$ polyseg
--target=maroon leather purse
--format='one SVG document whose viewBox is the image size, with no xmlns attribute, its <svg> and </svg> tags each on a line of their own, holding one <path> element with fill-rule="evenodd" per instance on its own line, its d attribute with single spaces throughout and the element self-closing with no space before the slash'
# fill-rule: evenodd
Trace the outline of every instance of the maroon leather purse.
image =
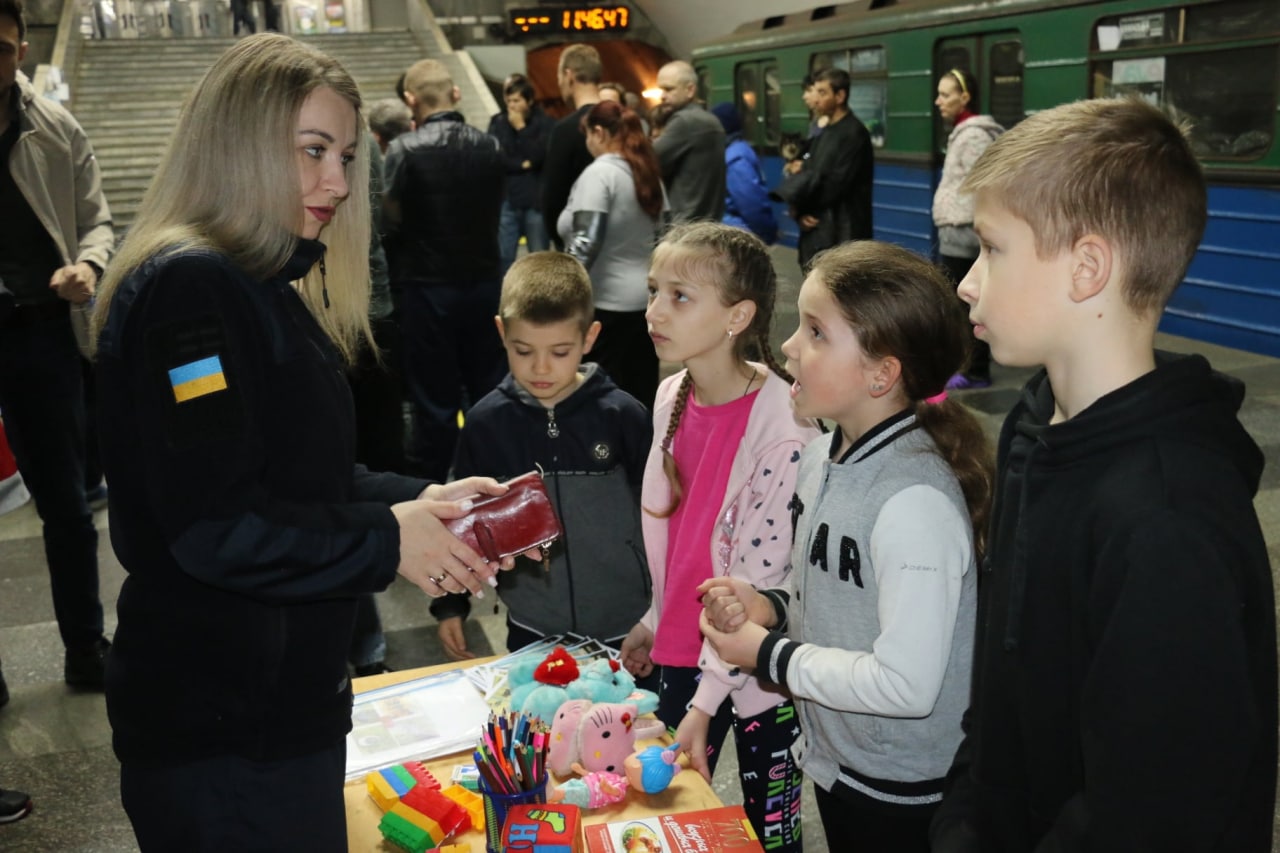
<svg viewBox="0 0 1280 853">
<path fill-rule="evenodd" d="M 499 496 L 483 496 L 475 501 L 472 511 L 463 517 L 447 521 L 446 526 L 458 538 L 491 563 L 539 547 L 545 549 L 564 533 L 553 509 L 540 472 L 535 470 L 507 481 L 510 490 Z"/>
</svg>

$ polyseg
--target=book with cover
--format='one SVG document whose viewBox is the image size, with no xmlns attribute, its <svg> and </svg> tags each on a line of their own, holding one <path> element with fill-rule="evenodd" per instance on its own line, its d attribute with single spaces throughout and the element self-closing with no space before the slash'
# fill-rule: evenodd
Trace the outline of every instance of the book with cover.
<svg viewBox="0 0 1280 853">
<path fill-rule="evenodd" d="M 585 826 L 583 830 L 584 853 L 709 853 L 713 851 L 733 851 L 737 853 L 763 852 L 763 848 L 741 806 L 728 806 L 718 808 L 632 819 Z"/>
</svg>

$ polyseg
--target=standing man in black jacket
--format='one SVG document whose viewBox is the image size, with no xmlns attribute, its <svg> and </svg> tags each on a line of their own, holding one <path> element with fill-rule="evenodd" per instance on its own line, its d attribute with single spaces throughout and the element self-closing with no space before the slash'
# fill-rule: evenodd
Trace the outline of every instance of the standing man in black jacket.
<svg viewBox="0 0 1280 853">
<path fill-rule="evenodd" d="M 574 182 L 594 157 L 588 150 L 580 125 L 584 116 L 600 100 L 599 89 L 602 67 L 597 49 L 585 44 L 572 44 L 563 49 L 558 62 L 558 83 L 562 98 L 576 110 L 557 122 L 551 132 L 543 173 L 542 206 L 544 227 L 559 250 L 564 248 L 557 231 L 557 221 L 566 204 Z"/>
<path fill-rule="evenodd" d="M 545 251 L 549 246 L 547 231 L 542 218 L 541 203 L 542 172 L 547 153 L 547 145 L 555 122 L 536 105 L 534 87 L 524 76 L 513 76 L 504 87 L 505 110 L 492 116 L 488 131 L 500 144 L 506 168 L 506 198 L 502 207 L 499 235 L 501 269 L 503 276 L 516 259 L 520 236 L 525 237 L 528 252 Z"/>
<path fill-rule="evenodd" d="M 428 59 L 416 63 L 406 72 L 405 99 L 414 114 L 416 130 L 396 138 L 386 152 L 385 242 L 401 320 L 404 374 L 414 420 L 409 446 L 410 465 L 420 475 L 440 482 L 446 479 L 458 433 L 457 413 L 492 390 L 505 373 L 504 353 L 493 323 L 500 291 L 500 267 L 497 234 L 503 197 L 505 165 L 496 139 L 468 125 L 454 108 L 461 96 L 443 63 Z"/>
<path fill-rule="evenodd" d="M 787 176 L 775 194 L 788 204 L 800 228 L 798 261 L 803 269 L 818 252 L 848 241 L 872 238 L 873 151 L 869 131 L 847 106 L 850 81 L 848 73 L 839 69 L 828 68 L 816 74 L 811 97 L 815 113 L 830 119 L 821 134 L 813 139 L 809 155 L 803 160 L 792 161 L 787 167 Z"/>
</svg>

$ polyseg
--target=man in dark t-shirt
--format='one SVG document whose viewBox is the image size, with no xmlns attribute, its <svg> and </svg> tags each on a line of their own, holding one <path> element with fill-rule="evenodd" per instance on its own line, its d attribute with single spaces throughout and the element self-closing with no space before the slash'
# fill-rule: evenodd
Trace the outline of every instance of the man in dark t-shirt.
<svg viewBox="0 0 1280 853">
<path fill-rule="evenodd" d="M 581 120 L 600 99 L 598 87 L 601 77 L 601 61 L 596 49 L 586 44 L 573 44 L 565 48 L 559 57 L 558 82 L 562 98 L 575 108 L 574 112 L 558 121 L 550 134 L 542 176 L 542 212 L 546 230 L 557 249 L 564 249 L 557 233 L 558 218 L 566 204 L 573 184 L 593 158 L 586 146 L 585 138 L 580 129 Z"/>
</svg>

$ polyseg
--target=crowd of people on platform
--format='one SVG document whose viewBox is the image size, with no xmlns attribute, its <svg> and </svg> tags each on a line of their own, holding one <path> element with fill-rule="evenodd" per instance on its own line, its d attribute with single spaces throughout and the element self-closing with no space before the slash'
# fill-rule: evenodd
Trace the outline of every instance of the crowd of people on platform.
<svg viewBox="0 0 1280 853">
<path fill-rule="evenodd" d="M 942 75 L 935 104 L 952 129 L 935 207 L 942 264 L 871 238 L 872 140 L 848 105 L 848 73 L 824 68 L 810 82 L 814 138 L 770 192 L 732 106 L 698 104 L 695 70 L 680 60 L 659 69 L 663 108 L 644 119 L 586 44 L 561 51 L 557 86 L 572 113 L 552 122 L 524 77 L 509 78 L 487 133 L 466 124 L 447 67 L 429 58 L 406 69 L 400 98 L 367 104 L 346 69 L 322 52 L 279 34 L 249 36 L 218 59 L 188 99 L 134 224 L 116 252 L 95 158 L 75 119 L 34 95 L 16 68 L 26 49 L 21 0 L 0 0 L 0 409 L 42 520 L 69 685 L 105 690 L 123 803 L 142 850 L 347 849 L 342 781 L 354 675 L 386 669 L 375 595 L 400 576 L 424 591 L 448 656 L 466 660 L 469 600 L 496 593 L 508 606 L 508 648 L 566 630 L 591 634 L 617 648 L 622 666 L 659 692 L 658 714 L 708 781 L 732 727 L 746 813 L 768 848 L 800 853 L 801 778 L 811 778 L 829 848 L 880 851 L 1184 850 L 1258 853 L 1270 849 L 1277 757 L 1275 609 L 1266 547 L 1252 505 L 1263 457 L 1235 415 L 1244 390 L 1197 358 L 1155 352 L 1156 322 L 1204 233 L 1206 184 L 1182 130 L 1145 102 L 1098 99 L 1044 110 L 1006 132 L 976 112 L 976 82 L 961 68 Z M 566 533 L 550 550 L 488 562 L 445 527 L 531 468 L 542 469 Z M 85 467 L 84 397 L 76 324 L 87 316 L 113 547 L 126 573 L 113 643 L 104 638 Z M 974 333 L 1003 364 L 1042 366 L 1007 419 L 995 457 L 975 416 L 945 389 L 983 384 L 968 358 Z M 803 272 L 797 327 L 775 355 L 769 341 L 777 297 L 771 191 L 799 225 Z M 0 822 L 31 811 L 27 795 L 1 790 Z M 1148 187 L 1162 187 L 1162 217 L 1150 216 Z M 400 388 L 413 416 L 406 442 Z M 680 366 L 659 384 L 659 360 Z"/>
</svg>

